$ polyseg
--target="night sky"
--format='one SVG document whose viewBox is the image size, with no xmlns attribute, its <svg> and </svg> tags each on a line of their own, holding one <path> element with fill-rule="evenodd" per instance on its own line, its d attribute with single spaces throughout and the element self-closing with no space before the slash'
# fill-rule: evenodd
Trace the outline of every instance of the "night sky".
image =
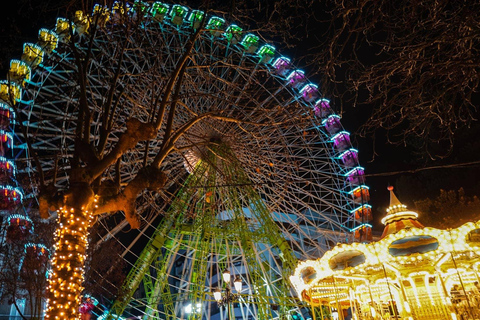
<svg viewBox="0 0 480 320">
<path fill-rule="evenodd" d="M 463 187 L 468 195 L 480 195 L 480 168 L 479 164 L 468 166 L 461 166 L 458 164 L 478 161 L 480 153 L 480 143 L 477 138 L 480 133 L 480 127 L 477 121 L 469 128 L 459 129 L 456 134 L 454 152 L 449 158 L 433 161 L 428 159 L 425 154 L 413 147 L 416 141 L 408 141 L 406 145 L 390 145 L 386 143 L 385 133 L 380 130 L 376 133 L 375 140 L 371 137 L 363 138 L 354 133 L 368 117 L 370 110 L 369 106 L 361 106 L 353 107 L 351 103 L 347 102 L 342 105 L 342 123 L 346 129 L 352 133 L 352 142 L 359 151 L 361 165 L 366 169 L 367 183 L 370 187 L 371 200 L 374 210 L 374 224 L 379 231 L 379 221 L 384 215 L 389 199 L 387 185 L 393 185 L 399 199 L 407 205 L 410 209 L 414 209 L 413 201 L 427 197 L 433 197 L 437 195 L 440 189 L 453 190 Z M 2 6 L 2 19 L 0 19 L 0 71 L 4 79 L 11 58 L 20 58 L 23 43 L 35 41 L 38 30 L 42 27 L 52 28 L 55 23 L 55 17 L 63 15 L 57 1 L 34 1 L 20 0 L 9 2 L 8 6 Z M 300 37 L 293 48 L 284 47 L 280 44 L 274 43 L 280 52 L 293 59 L 300 68 L 307 61 L 298 61 L 298 57 L 302 57 L 306 47 L 315 45 L 315 38 L 304 39 Z M 311 26 L 314 30 L 319 30 L 325 26 L 324 21 Z M 314 83 L 319 80 L 318 75 L 314 75 L 309 79 Z M 313 66 L 304 69 L 309 73 L 315 74 Z M 334 105 L 340 105 L 340 101 L 334 101 Z M 430 166 L 439 168 L 425 170 Z M 186 5 L 194 6 L 190 0 Z M 366 55 L 374 53 L 364 52 Z"/>
</svg>

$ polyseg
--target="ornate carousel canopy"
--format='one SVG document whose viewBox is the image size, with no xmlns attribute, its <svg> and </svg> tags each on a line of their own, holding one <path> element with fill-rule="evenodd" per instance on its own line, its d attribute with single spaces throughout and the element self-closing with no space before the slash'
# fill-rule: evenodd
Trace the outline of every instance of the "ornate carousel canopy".
<svg viewBox="0 0 480 320">
<path fill-rule="evenodd" d="M 458 315 L 470 312 L 473 320 L 477 316 L 480 299 L 479 293 L 480 239 L 480 221 L 467 223 L 456 229 L 443 230 L 425 227 L 417 221 L 418 213 L 408 210 L 397 198 L 390 187 L 390 204 L 383 222 L 385 226 L 382 238 L 378 242 L 364 243 L 340 244 L 317 260 L 308 260 L 299 263 L 291 280 L 300 298 L 314 306 L 327 306 L 333 310 L 348 309 L 350 315 L 355 314 L 357 318 L 376 319 L 378 315 L 384 318 L 429 319 L 460 319 Z M 463 299 L 456 299 L 451 291 L 463 289 Z M 340 319 L 350 319 L 345 312 L 345 317 Z M 458 301 L 464 302 L 458 306 Z"/>
</svg>

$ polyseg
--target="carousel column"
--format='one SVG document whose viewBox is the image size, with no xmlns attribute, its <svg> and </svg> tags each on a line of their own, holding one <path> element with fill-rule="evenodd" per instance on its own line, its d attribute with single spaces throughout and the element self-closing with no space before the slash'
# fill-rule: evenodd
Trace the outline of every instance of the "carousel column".
<svg viewBox="0 0 480 320">
<path fill-rule="evenodd" d="M 452 320 L 457 320 L 457 316 L 458 312 L 456 305 L 450 300 L 449 302 L 448 300 L 449 294 L 444 281 L 442 275 L 441 271 L 437 270 L 436 273 L 438 276 L 439 281 L 441 285 L 443 292 L 446 312 L 449 313 Z M 447 309 L 446 305 L 451 305 L 453 309 L 453 312 Z"/>
<path fill-rule="evenodd" d="M 338 315 L 339 320 L 344 320 L 343 311 L 343 310 L 341 307 L 341 305 L 339 299 L 338 290 L 335 278 L 332 274 L 332 276 L 335 293 L 336 302 Z"/>
<path fill-rule="evenodd" d="M 316 320 L 315 308 L 313 304 L 313 298 L 312 298 L 312 302 L 310 304 L 313 320 Z M 313 293 L 311 289 L 309 291 L 309 296 L 311 297 L 313 297 L 312 293 Z M 323 320 L 323 313 L 322 315 L 322 320 Z"/>
<path fill-rule="evenodd" d="M 448 298 L 448 293 L 447 293 L 445 285 L 441 277 L 441 274 L 437 271 L 433 274 L 435 275 L 437 291 L 440 296 L 441 302 L 440 300 L 440 305 L 442 309 L 445 316 L 450 316 L 451 310 L 450 312 L 449 306 L 451 303 Z"/>
<path fill-rule="evenodd" d="M 458 267 L 457 264 L 454 254 L 456 251 L 455 246 L 455 242 L 452 236 L 452 231 L 451 229 L 447 229 L 448 233 L 449 231 L 450 241 L 452 246 L 452 250 L 450 253 L 452 261 L 458 277 L 459 281 L 460 284 L 464 294 L 465 296 L 467 292 L 466 288 Z M 472 306 L 470 302 L 470 300 L 466 295 L 465 298 L 468 308 L 467 312 L 469 316 L 473 318 Z"/>
<path fill-rule="evenodd" d="M 398 272 L 397 277 L 400 286 L 400 290 L 403 304 L 402 308 L 403 312 L 402 317 L 405 318 L 410 319 L 408 320 L 413 319 L 412 315 L 412 311 L 410 306 L 404 285 L 403 281 L 405 280 L 403 276 L 400 272 Z"/>
<path fill-rule="evenodd" d="M 367 281 L 367 287 L 369 292 L 371 303 L 370 309 L 370 313 L 372 317 L 373 320 L 374 318 L 375 320 L 377 311 L 376 308 L 376 303 L 374 300 L 373 295 L 371 289 L 371 282 L 369 281 Z"/>
<path fill-rule="evenodd" d="M 473 264 L 471 267 L 471 268 L 476 279 L 477 285 L 474 284 L 475 288 L 474 293 L 474 301 L 477 308 L 476 312 L 480 315 L 480 288 L 479 290 L 480 284 L 480 278 L 478 273 Z"/>
<path fill-rule="evenodd" d="M 377 245 L 375 242 L 373 245 L 374 252 L 378 262 L 382 269 L 384 278 L 386 283 L 390 299 L 389 304 L 391 310 L 394 315 L 395 319 L 398 319 L 398 316 L 396 310 L 395 312 L 394 300 L 395 302 L 391 289 L 390 284 L 389 277 L 387 273 L 383 259 L 380 258 L 377 249 Z M 383 309 L 382 311 L 382 316 L 383 314 Z"/>
<path fill-rule="evenodd" d="M 434 273 L 437 283 L 437 289 L 439 293 L 441 296 L 442 302 L 441 304 L 444 310 L 444 314 L 451 316 L 451 311 L 448 306 L 452 306 L 451 300 L 449 298 L 449 294 L 444 281 L 443 278 L 443 274 L 441 270 L 441 267 L 444 262 L 448 259 L 448 254 L 444 253 L 438 260 L 435 264 L 435 273 Z"/>
<path fill-rule="evenodd" d="M 352 287 L 349 288 L 349 296 L 350 308 L 352 317 L 355 315 L 358 319 L 358 314 L 357 310 L 356 299 L 354 288 L 353 279 L 352 282 Z"/>
</svg>

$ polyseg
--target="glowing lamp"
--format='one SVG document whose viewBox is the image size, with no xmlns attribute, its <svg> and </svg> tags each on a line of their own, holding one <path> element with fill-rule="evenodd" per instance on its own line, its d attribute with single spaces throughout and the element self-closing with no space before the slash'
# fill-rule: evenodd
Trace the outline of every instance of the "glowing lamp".
<svg viewBox="0 0 480 320">
<path fill-rule="evenodd" d="M 24 62 L 19 60 L 11 60 L 10 64 L 10 68 L 8 74 L 8 79 L 20 85 L 23 85 L 24 81 L 30 79 L 31 71 L 30 67 Z"/>
<path fill-rule="evenodd" d="M 89 27 L 89 18 L 83 11 L 79 10 L 78 9 L 75 13 L 73 21 L 74 22 L 75 32 L 80 35 L 86 33 Z"/>
<path fill-rule="evenodd" d="M 235 289 L 237 292 L 241 292 L 242 290 L 242 281 L 239 275 L 237 275 L 234 281 L 234 285 Z"/>
<path fill-rule="evenodd" d="M 364 168 L 360 167 L 357 167 L 353 169 L 346 174 L 346 181 L 353 185 L 359 185 L 363 184 L 365 179 L 364 176 Z"/>
<path fill-rule="evenodd" d="M 358 163 L 358 151 L 355 149 L 352 148 L 348 150 L 341 154 L 339 158 L 340 158 L 343 164 L 347 167 L 353 167 L 357 165 Z"/>
<path fill-rule="evenodd" d="M 243 29 L 238 26 L 234 24 L 233 24 L 226 28 L 225 37 L 229 42 L 233 44 L 237 44 L 241 39 Z"/>
<path fill-rule="evenodd" d="M 353 199 L 355 203 L 363 203 L 368 202 L 370 198 L 369 191 L 369 187 L 364 185 L 362 185 L 357 187 L 350 192 L 352 195 Z"/>
<path fill-rule="evenodd" d="M 33 68 L 37 66 L 41 63 L 43 62 L 44 53 L 43 49 L 39 46 L 35 44 L 29 43 L 25 43 L 23 46 L 23 53 L 21 57 L 21 60 L 25 62 L 30 66 Z"/>
<path fill-rule="evenodd" d="M 62 42 L 68 42 L 70 39 L 70 29 L 71 25 L 69 21 L 67 19 L 63 18 L 57 18 L 55 29 L 55 32 L 58 37 L 58 39 Z"/>
<path fill-rule="evenodd" d="M 92 16 L 93 16 L 93 20 L 97 25 L 98 27 L 102 28 L 106 26 L 106 24 L 110 19 L 110 13 L 107 7 L 103 6 L 99 4 L 95 4 Z"/>
<path fill-rule="evenodd" d="M 59 39 L 58 35 L 54 32 L 48 29 L 44 28 L 43 28 L 39 30 L 38 38 L 38 42 L 41 47 L 48 53 L 52 52 L 57 48 Z M 58 19 L 57 22 L 58 24 Z"/>
<path fill-rule="evenodd" d="M 7 233 L 7 241 L 11 242 L 17 240 L 25 240 L 28 236 L 33 230 L 33 226 L 32 221 L 29 217 L 18 214 L 14 214 L 7 217 L 8 224 Z"/>
<path fill-rule="evenodd" d="M 269 63 L 272 59 L 275 53 L 275 47 L 274 47 L 270 45 L 264 45 L 259 49 L 258 53 L 260 57 L 260 62 L 263 63 Z"/>
<path fill-rule="evenodd" d="M 216 288 L 213 294 L 214 295 L 214 299 L 218 302 L 217 303 L 221 301 L 222 299 L 222 293 L 220 288 Z"/>
<path fill-rule="evenodd" d="M 178 26 L 182 24 L 185 16 L 187 15 L 188 10 L 186 7 L 179 5 L 174 5 L 170 14 L 172 23 Z"/>
<path fill-rule="evenodd" d="M 343 151 L 348 148 L 351 144 L 350 138 L 350 134 L 348 132 L 344 131 L 342 131 L 334 136 L 332 139 L 334 143 L 334 148 L 339 151 Z"/>
<path fill-rule="evenodd" d="M 322 118 L 324 118 L 331 114 L 332 111 L 331 110 L 330 101 L 327 99 L 319 99 L 315 104 L 314 111 L 316 116 Z"/>
<path fill-rule="evenodd" d="M 340 120 L 340 116 L 336 115 L 330 115 L 327 119 L 323 120 L 322 123 L 329 134 L 334 134 L 338 132 L 342 129 L 342 126 Z"/>
<path fill-rule="evenodd" d="M 143 17 L 148 11 L 148 5 L 146 2 L 136 0 L 133 5 L 133 10 L 130 11 L 133 13 L 133 18 Z"/>
<path fill-rule="evenodd" d="M 199 10 L 193 10 L 189 16 L 188 21 L 190 22 L 193 29 L 198 29 L 200 26 L 204 16 L 204 12 Z"/>
<path fill-rule="evenodd" d="M 227 269 L 225 269 L 222 274 L 222 275 L 224 282 L 228 283 L 230 282 L 231 274 L 229 270 Z"/>
<path fill-rule="evenodd" d="M 20 100 L 21 96 L 21 88 L 17 84 L 4 80 L 0 82 L 0 99 L 4 101 L 5 103 L 9 103 L 14 102 Z"/>
</svg>

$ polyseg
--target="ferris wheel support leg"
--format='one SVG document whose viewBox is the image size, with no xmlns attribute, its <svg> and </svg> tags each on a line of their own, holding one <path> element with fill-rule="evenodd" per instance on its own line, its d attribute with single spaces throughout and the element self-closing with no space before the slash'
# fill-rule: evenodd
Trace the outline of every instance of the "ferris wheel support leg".
<svg viewBox="0 0 480 320">
<path fill-rule="evenodd" d="M 165 244 L 168 235 L 175 228 L 180 228 L 184 212 L 188 201 L 195 189 L 191 189 L 182 194 L 180 190 L 181 196 L 175 199 L 172 204 L 167 215 L 157 228 L 149 242 L 145 247 L 124 281 L 122 288 L 122 296 L 117 299 L 112 306 L 106 320 L 112 320 L 121 316 L 143 279 L 149 270 L 150 266 L 161 253 L 161 249 Z M 202 176 L 206 168 L 204 166 L 196 169 L 200 175 L 193 175 L 187 179 L 186 184 L 199 182 L 197 178 Z M 164 282 L 160 281 L 159 286 Z M 149 304 L 150 309 L 153 304 Z M 170 296 L 167 293 L 167 298 Z"/>
<path fill-rule="evenodd" d="M 240 211 L 241 205 L 237 203 L 240 198 L 237 190 L 233 188 L 231 190 L 231 195 L 227 200 L 232 208 L 237 208 L 234 212 L 234 218 L 231 220 L 232 228 L 238 232 L 238 239 L 241 243 L 241 247 L 245 256 L 245 262 L 248 269 L 248 273 L 246 276 L 251 279 L 250 283 L 254 284 L 255 287 L 249 289 L 255 292 L 255 297 L 258 301 L 257 306 L 258 319 L 272 319 L 271 309 L 267 299 L 268 294 L 267 289 L 268 284 L 265 286 L 263 274 L 265 274 L 262 263 L 256 263 L 263 260 L 261 257 L 259 257 L 256 251 L 255 245 L 251 238 L 251 232 L 243 216 L 243 212 Z M 241 170 L 233 170 L 233 173 Z M 238 178 L 238 175 L 232 175 L 232 177 L 237 176 Z"/>
<path fill-rule="evenodd" d="M 197 236 L 197 240 L 195 254 L 195 262 L 193 266 L 193 272 L 192 276 L 193 282 L 193 291 L 190 297 L 192 302 L 205 301 L 205 288 L 207 280 L 208 267 L 209 261 L 208 262 L 209 253 L 212 252 L 210 246 L 212 246 L 214 241 L 214 233 L 211 232 L 211 227 L 215 225 L 217 210 L 216 206 L 217 198 L 216 182 L 217 176 L 214 174 L 209 174 L 207 180 L 207 185 L 210 186 L 205 191 L 208 196 L 208 201 L 198 203 L 196 207 L 197 214 L 197 218 L 194 223 L 193 229 Z M 202 319 L 202 312 L 205 307 L 202 303 L 202 307 L 193 314 L 192 320 Z M 216 157 L 209 160 L 210 166 L 215 167 L 216 165 Z"/>
<path fill-rule="evenodd" d="M 239 165 L 230 166 L 228 174 L 239 183 L 245 186 L 243 190 L 251 202 L 250 209 L 253 215 L 260 223 L 260 228 L 256 231 L 261 239 L 269 245 L 276 247 L 279 251 L 279 255 L 283 262 L 282 273 L 283 277 L 287 279 L 291 272 L 296 266 L 297 260 L 290 247 L 286 241 L 274 220 L 271 214 L 258 193 L 251 185 L 250 181 Z M 237 219 L 238 226 L 239 230 L 243 230 L 242 241 L 242 247 L 247 249 L 244 251 L 249 251 L 249 259 L 257 260 L 261 258 L 255 245 L 249 236 L 250 232 L 248 226 L 243 219 Z M 263 307 L 258 310 L 260 317 L 265 319 L 273 317 L 271 307 L 269 301 L 265 299 L 258 305 Z M 252 277 L 257 277 L 260 284 L 263 275 L 268 270 L 261 270 L 261 264 L 250 264 L 256 266 L 256 270 L 249 271 Z M 288 314 L 291 304 L 286 299 L 279 302 L 279 315 Z M 275 285 L 270 283 L 262 288 L 266 291 L 259 295 L 267 298 L 268 294 L 268 290 L 272 290 Z M 288 296 L 289 287 L 276 288 Z M 234 194 L 228 199 L 240 199 L 239 195 L 236 190 L 233 190 Z M 238 207 L 240 204 L 233 204 L 233 207 Z"/>
<path fill-rule="evenodd" d="M 182 239 L 180 238 L 172 243 L 172 247 L 167 255 L 159 255 L 154 268 L 156 271 L 156 277 L 146 274 L 143 280 L 147 301 L 147 305 L 143 319 L 148 320 L 154 313 L 158 314 L 157 308 L 160 301 L 162 301 L 166 320 L 175 319 L 175 313 L 172 296 L 168 283 L 168 269 L 167 271 L 168 263 L 172 256 L 176 254 L 181 247 Z"/>
<path fill-rule="evenodd" d="M 122 296 L 115 301 L 110 310 L 107 319 L 111 320 L 115 319 L 115 315 L 121 316 L 133 295 L 148 271 L 151 264 L 158 256 L 163 245 L 165 243 L 166 237 L 173 225 L 176 217 L 172 215 L 165 220 L 162 227 L 157 229 L 156 235 L 152 238 L 127 276 L 122 287 Z"/>
</svg>

